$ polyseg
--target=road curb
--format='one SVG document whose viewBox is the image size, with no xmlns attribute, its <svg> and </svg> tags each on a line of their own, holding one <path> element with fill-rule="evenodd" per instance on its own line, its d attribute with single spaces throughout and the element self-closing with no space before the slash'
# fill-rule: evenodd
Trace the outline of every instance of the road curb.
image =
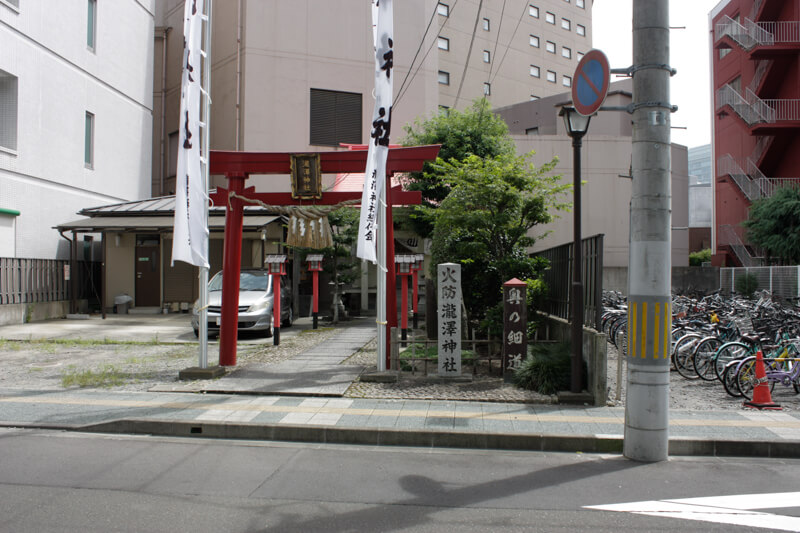
<svg viewBox="0 0 800 533">
<path fill-rule="evenodd" d="M 55 430 L 97 433 L 138 434 L 164 436 L 212 438 L 246 440 L 264 440 L 307 443 L 476 449 L 481 450 L 507 450 L 553 452 L 622 454 L 623 438 L 618 435 L 549 435 L 543 434 L 479 433 L 433 430 L 406 430 L 374 428 L 353 428 L 280 424 L 282 425 L 163 420 L 119 419 L 90 425 L 65 425 L 18 423 L 2 423 L 0 427 Z M 741 441 L 683 438 L 671 438 L 669 445 L 669 456 L 716 456 L 723 457 L 800 458 L 800 441 L 773 442 L 769 441 Z"/>
</svg>

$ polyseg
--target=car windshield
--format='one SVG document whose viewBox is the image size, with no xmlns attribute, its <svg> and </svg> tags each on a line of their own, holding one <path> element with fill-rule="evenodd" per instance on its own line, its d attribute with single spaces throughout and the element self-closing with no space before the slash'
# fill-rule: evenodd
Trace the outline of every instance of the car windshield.
<svg viewBox="0 0 800 533">
<path fill-rule="evenodd" d="M 255 271 L 244 271 L 240 273 L 240 282 L 239 287 L 240 291 L 263 291 L 267 292 L 271 290 L 271 277 L 267 272 Z M 222 272 L 218 272 L 210 281 L 208 287 L 209 291 L 222 291 Z"/>
</svg>

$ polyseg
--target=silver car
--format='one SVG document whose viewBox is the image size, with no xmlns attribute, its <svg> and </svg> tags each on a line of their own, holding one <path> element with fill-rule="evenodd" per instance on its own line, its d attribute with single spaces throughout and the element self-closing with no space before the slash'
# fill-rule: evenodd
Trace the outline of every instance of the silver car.
<svg viewBox="0 0 800 533">
<path fill-rule="evenodd" d="M 271 336 L 273 319 L 273 290 L 272 276 L 264 269 L 246 269 L 241 271 L 239 287 L 238 331 L 256 331 L 261 332 L 267 336 Z M 208 283 L 208 311 L 207 315 L 209 335 L 219 334 L 222 291 L 222 272 L 218 272 Z M 286 327 L 291 326 L 293 319 L 291 291 L 290 285 L 285 276 L 281 276 L 280 286 L 281 302 L 281 326 Z M 191 323 L 195 336 L 199 336 L 199 301 L 194 304 Z"/>
</svg>

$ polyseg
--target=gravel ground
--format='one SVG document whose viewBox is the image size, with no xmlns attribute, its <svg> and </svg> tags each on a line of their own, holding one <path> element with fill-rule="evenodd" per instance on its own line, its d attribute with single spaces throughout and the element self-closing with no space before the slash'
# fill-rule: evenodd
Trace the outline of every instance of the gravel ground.
<svg viewBox="0 0 800 533">
<path fill-rule="evenodd" d="M 123 391 L 145 391 L 156 385 L 176 382 L 179 370 L 198 365 L 198 344 L 116 343 L 95 343 L 84 341 L 49 342 L 45 341 L 0 341 L 0 388 L 43 390 L 74 388 L 102 388 Z M 237 349 L 237 364 L 242 365 L 250 363 L 278 363 L 330 338 L 337 333 L 331 327 L 315 330 L 304 330 L 295 335 L 282 337 L 280 346 L 274 346 L 271 339 L 265 339 L 263 344 L 240 344 Z M 209 360 L 213 361 L 218 351 L 218 343 L 209 342 Z"/>
<path fill-rule="evenodd" d="M 175 382 L 179 371 L 197 364 L 197 344 L 119 343 L 92 343 L 84 341 L 49 342 L 0 340 L 0 389 L 62 390 L 66 388 L 101 388 L 122 391 L 145 391 L 156 385 Z M 355 382 L 346 393 L 347 397 L 376 398 L 472 400 L 510 402 L 554 403 L 555 398 L 503 384 L 501 379 L 478 374 L 472 382 L 445 384 L 430 380 L 419 371 L 415 376 L 405 371 L 397 383 L 373 383 Z M 670 408 L 704 410 L 738 410 L 742 408 L 742 399 L 730 398 L 718 382 L 688 381 L 673 371 L 670 377 Z M 263 344 L 239 345 L 237 356 L 240 367 L 249 363 L 276 363 L 290 358 L 336 335 L 336 329 L 325 328 L 318 330 L 307 330 L 281 339 L 281 345 L 276 347 L 267 338 Z M 608 405 L 624 406 L 626 370 L 623 359 L 622 385 L 617 393 L 617 349 L 608 345 Z M 800 398 L 792 389 L 777 385 L 772 398 L 786 409 L 800 410 Z M 343 363 L 366 366 L 368 371 L 375 370 L 375 343 L 370 343 Z M 212 360 L 218 349 L 216 343 L 209 343 L 209 353 Z"/>
</svg>

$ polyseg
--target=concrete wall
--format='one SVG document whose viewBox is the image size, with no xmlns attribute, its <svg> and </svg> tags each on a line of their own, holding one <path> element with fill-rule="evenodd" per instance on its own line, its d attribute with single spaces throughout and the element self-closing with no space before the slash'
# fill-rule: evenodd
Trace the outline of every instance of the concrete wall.
<svg viewBox="0 0 800 533">
<path fill-rule="evenodd" d="M 56 318 L 64 318 L 69 311 L 69 301 L 59 301 L 57 302 L 45 302 L 26 304 L 14 304 L 0 305 L 0 325 L 21 324 L 34 321 L 38 321 Z"/>
<path fill-rule="evenodd" d="M 693 290 L 709 293 L 719 289 L 719 267 L 677 267 L 673 266 L 671 282 L 672 290 L 679 293 L 686 291 Z M 627 267 L 605 267 L 603 273 L 603 289 L 619 291 L 627 295 Z"/>
<path fill-rule="evenodd" d="M 607 336 L 590 328 L 583 327 L 583 358 L 587 368 L 587 390 L 593 396 L 595 406 L 606 406 L 607 397 Z M 553 340 L 561 342 L 569 342 L 571 338 L 571 326 L 568 321 L 548 315 L 543 315 L 545 319 L 545 325 L 537 332 L 538 340 Z"/>
<path fill-rule="evenodd" d="M 87 10 L 85 0 L 63 0 L 57 9 L 43 2 L 22 2 L 18 11 L 0 3 L 0 68 L 18 79 L 17 150 L 0 150 L 0 206 L 21 211 L 17 220 L 15 257 L 50 258 L 68 258 L 67 246 L 52 226 L 77 218 L 75 213 L 83 208 L 112 202 L 142 198 L 148 196 L 151 165 L 152 76 L 154 0 L 124 0 L 98 3 L 95 50 L 87 49 Z M 85 112 L 94 113 L 94 163 L 92 169 L 84 166 Z"/>
</svg>

